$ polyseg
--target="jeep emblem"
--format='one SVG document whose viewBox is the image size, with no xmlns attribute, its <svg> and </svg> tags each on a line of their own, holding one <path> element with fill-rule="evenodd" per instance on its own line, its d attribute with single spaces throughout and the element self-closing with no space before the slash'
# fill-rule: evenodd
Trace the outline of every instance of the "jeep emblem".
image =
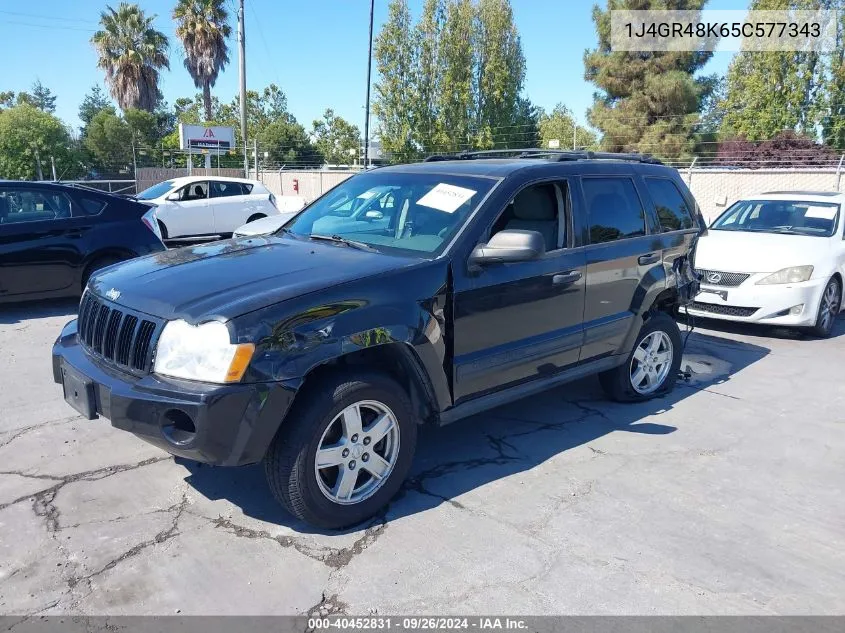
<svg viewBox="0 0 845 633">
<path fill-rule="evenodd" d="M 112 301 L 116 301 L 120 296 L 121 295 L 120 291 L 117 290 L 113 288 L 110 288 L 105 294 L 106 297 Z"/>
</svg>

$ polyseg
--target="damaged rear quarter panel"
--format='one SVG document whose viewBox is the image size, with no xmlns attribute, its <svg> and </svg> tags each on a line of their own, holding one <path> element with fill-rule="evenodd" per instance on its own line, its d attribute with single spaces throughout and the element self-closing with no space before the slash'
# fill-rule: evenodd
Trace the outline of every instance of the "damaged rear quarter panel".
<svg viewBox="0 0 845 633">
<path fill-rule="evenodd" d="M 243 382 L 300 381 L 313 369 L 330 361 L 366 348 L 398 343 L 410 346 L 430 382 L 430 387 L 441 409 L 451 404 L 447 368 L 451 363 L 446 344 L 447 316 L 446 312 L 448 260 L 419 261 L 420 262 L 290 299 L 238 317 L 232 322 L 238 341 L 256 343 L 256 350 Z"/>
</svg>

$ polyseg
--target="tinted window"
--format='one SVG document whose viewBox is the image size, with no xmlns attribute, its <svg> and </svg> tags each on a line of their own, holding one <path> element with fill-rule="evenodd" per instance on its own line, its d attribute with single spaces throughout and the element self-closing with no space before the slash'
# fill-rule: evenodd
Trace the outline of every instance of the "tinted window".
<svg viewBox="0 0 845 633">
<path fill-rule="evenodd" d="M 96 215 L 100 214 L 107 204 L 102 201 L 89 198 L 81 198 L 79 201 L 83 210 L 86 215 Z"/>
<path fill-rule="evenodd" d="M 174 185 L 174 181 L 170 180 L 154 185 L 143 191 L 136 196 L 139 199 L 154 199 L 164 195 L 172 189 Z"/>
<path fill-rule="evenodd" d="M 633 182 L 630 178 L 612 177 L 590 178 L 582 178 L 582 184 L 589 216 L 591 243 L 599 243 L 645 235 L 645 214 Z"/>
<path fill-rule="evenodd" d="M 5 224 L 46 221 L 71 217 L 71 204 L 69 199 L 64 193 L 36 189 L 16 188 L 0 189 L 0 223 Z"/>
<path fill-rule="evenodd" d="M 244 195 L 249 192 L 244 190 L 246 188 L 241 183 L 233 182 L 229 182 L 211 181 L 211 197 L 226 197 Z"/>
<path fill-rule="evenodd" d="M 663 231 L 671 231 L 687 229 L 693 227 L 692 215 L 689 207 L 675 184 L 670 180 L 659 178 L 646 178 L 645 181 L 655 206 Z"/>
<path fill-rule="evenodd" d="M 829 237 L 836 231 L 839 213 L 839 205 L 835 203 L 785 200 L 745 200 L 736 203 L 714 222 L 711 228 L 715 230 L 724 230 L 809 235 Z"/>
</svg>

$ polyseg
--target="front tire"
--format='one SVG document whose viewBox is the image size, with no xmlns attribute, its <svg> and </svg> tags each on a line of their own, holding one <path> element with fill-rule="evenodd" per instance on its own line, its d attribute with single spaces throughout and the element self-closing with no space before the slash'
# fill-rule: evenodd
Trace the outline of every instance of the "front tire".
<svg viewBox="0 0 845 633">
<path fill-rule="evenodd" d="M 833 276 L 828 282 L 822 295 L 817 313 L 816 324 L 810 330 L 813 335 L 822 338 L 827 338 L 831 336 L 835 322 L 841 308 L 842 294 L 842 289 L 841 284 L 837 278 Z"/>
<path fill-rule="evenodd" d="M 611 399 L 621 402 L 632 402 L 643 401 L 669 393 L 673 388 L 676 381 L 682 358 L 682 341 L 680 331 L 675 321 L 666 313 L 656 312 L 643 325 L 632 350 L 624 364 L 600 374 L 599 379 L 604 390 Z"/>
<path fill-rule="evenodd" d="M 411 466 L 416 445 L 417 425 L 406 391 L 392 379 L 377 373 L 331 374 L 303 392 L 286 417 L 265 458 L 265 473 L 271 490 L 278 501 L 296 517 L 317 527 L 336 529 L 359 523 L 375 515 L 398 491 Z"/>
</svg>

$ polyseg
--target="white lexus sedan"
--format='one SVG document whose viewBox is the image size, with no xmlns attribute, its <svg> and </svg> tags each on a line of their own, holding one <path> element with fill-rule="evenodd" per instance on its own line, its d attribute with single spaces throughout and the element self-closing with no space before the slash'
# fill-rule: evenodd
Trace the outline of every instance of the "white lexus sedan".
<svg viewBox="0 0 845 633">
<path fill-rule="evenodd" d="M 819 337 L 829 337 L 842 304 L 843 279 L 845 275 L 845 246 L 841 208 L 845 202 L 845 194 L 830 192 L 796 192 L 767 193 L 737 202 L 725 211 L 698 240 L 694 264 L 696 269 L 702 276 L 700 292 L 686 309 L 690 315 L 734 321 L 806 328 Z"/>
<path fill-rule="evenodd" d="M 238 227 L 248 222 L 267 217 L 279 215 L 274 195 L 259 181 L 236 178 L 195 176 L 177 178 L 159 183 L 140 193 L 135 198 L 154 204 L 163 239 L 199 237 L 231 236 Z"/>
</svg>

